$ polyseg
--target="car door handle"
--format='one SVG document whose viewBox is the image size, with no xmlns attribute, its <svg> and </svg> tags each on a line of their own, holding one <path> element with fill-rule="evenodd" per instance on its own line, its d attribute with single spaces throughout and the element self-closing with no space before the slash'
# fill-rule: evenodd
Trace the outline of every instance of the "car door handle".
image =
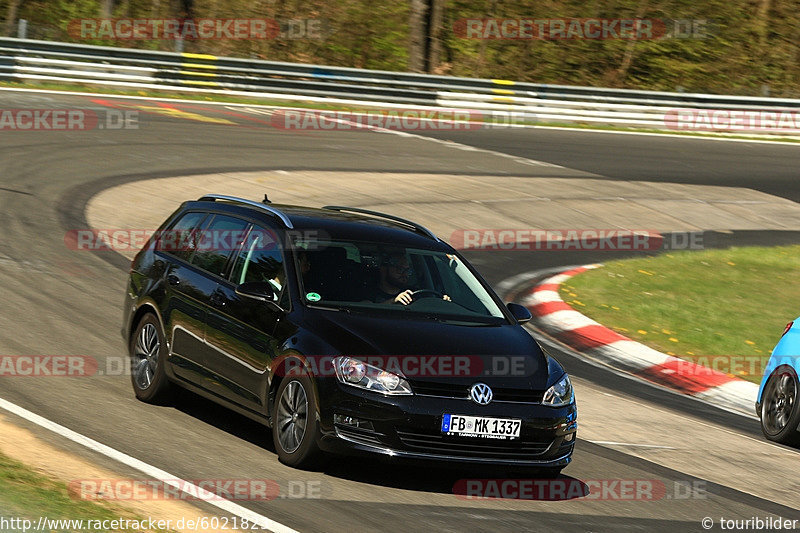
<svg viewBox="0 0 800 533">
<path fill-rule="evenodd" d="M 220 295 L 215 293 L 210 297 L 209 301 L 212 305 L 216 306 L 220 306 L 220 307 L 225 305 L 225 299 L 223 299 Z"/>
<path fill-rule="evenodd" d="M 180 278 L 173 274 L 171 274 L 167 276 L 167 282 L 172 286 L 176 286 L 180 284 Z"/>
</svg>

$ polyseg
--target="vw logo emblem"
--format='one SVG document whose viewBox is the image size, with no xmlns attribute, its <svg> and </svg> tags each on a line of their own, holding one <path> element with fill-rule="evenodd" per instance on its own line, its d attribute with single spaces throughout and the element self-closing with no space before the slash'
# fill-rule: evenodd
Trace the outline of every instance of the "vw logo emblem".
<svg viewBox="0 0 800 533">
<path fill-rule="evenodd" d="M 477 383 L 471 387 L 470 392 L 470 398 L 476 403 L 481 405 L 485 405 L 489 404 L 492 400 L 493 396 L 493 392 L 489 386 L 483 383 Z"/>
</svg>

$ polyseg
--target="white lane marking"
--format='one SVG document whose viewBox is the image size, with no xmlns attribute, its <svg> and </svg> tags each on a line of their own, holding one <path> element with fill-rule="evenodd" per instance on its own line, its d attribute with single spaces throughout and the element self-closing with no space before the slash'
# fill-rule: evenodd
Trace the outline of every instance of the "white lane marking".
<svg viewBox="0 0 800 533">
<path fill-rule="evenodd" d="M 254 107 L 245 107 L 240 109 L 239 107 L 228 104 L 225 107 L 230 110 L 237 110 L 251 113 L 256 114 L 266 115 L 270 115 L 274 114 L 274 110 L 269 108 L 261 109 Z"/>
<path fill-rule="evenodd" d="M 564 302 L 558 293 L 559 292 L 548 290 L 536 290 L 521 300 L 521 303 L 526 306 L 532 306 L 543 303 L 558 302 Z"/>
<path fill-rule="evenodd" d="M 603 445 L 619 446 L 640 447 L 645 448 L 668 449 L 673 450 L 677 448 L 668 446 L 647 444 L 628 443 L 611 441 L 602 441 L 583 439 L 594 444 Z"/>
<path fill-rule="evenodd" d="M 759 385 L 755 383 L 739 379 L 724 383 L 700 392 L 696 393 L 695 396 L 726 405 L 741 408 L 748 407 L 755 413 L 755 404 L 758 397 Z"/>
<path fill-rule="evenodd" d="M 497 290 L 504 298 L 508 295 L 505 293 L 527 281 L 549 274 L 554 274 L 580 267 L 581 265 L 576 265 L 572 266 L 562 266 L 538 270 L 522 273 L 512 277 L 503 280 L 497 284 Z M 513 199 L 513 201 L 518 201 L 518 199 Z"/>
<path fill-rule="evenodd" d="M 0 87 L 0 91 L 76 96 L 100 97 L 114 99 L 127 99 L 199 104 L 213 106 L 224 106 L 272 109 L 300 109 L 307 110 L 312 108 L 295 108 L 287 106 L 274 106 L 262 104 L 215 102 L 177 98 L 164 98 L 130 95 L 131 96 L 75 91 L 60 91 L 47 89 L 13 88 Z M 701 136 L 651 132 L 625 131 L 568 127 L 513 124 L 512 127 L 528 129 L 543 129 L 574 132 L 654 136 L 699 140 L 764 144 L 786 145 L 797 147 L 799 143 L 782 141 Z M 426 106 L 415 106 L 399 104 L 389 104 L 395 108 L 407 108 L 420 109 Z M 353 101 L 367 107 L 372 103 L 367 101 Z"/>
<path fill-rule="evenodd" d="M 195 495 L 201 500 L 222 510 L 258 525 L 262 528 L 278 533 L 297 533 L 295 530 L 228 500 L 221 499 L 215 494 L 137 459 L 67 428 L 38 415 L 0 397 L 0 408 L 12 413 L 65 438 L 117 461 L 188 494 Z"/>
<path fill-rule="evenodd" d="M 334 118 L 333 121 L 376 132 L 390 134 L 402 137 L 419 139 L 425 141 L 437 143 L 455 149 L 484 153 L 512 160 L 517 163 L 533 166 L 563 169 L 567 169 L 565 167 L 545 162 L 480 148 L 452 141 L 439 139 L 411 133 L 405 131 L 393 130 L 359 123 L 344 119 Z M 584 173 L 588 176 L 597 175 L 589 173 Z"/>
<path fill-rule="evenodd" d="M 539 285 L 548 285 L 553 284 L 560 285 L 575 276 L 572 274 L 558 274 L 560 275 L 553 276 L 542 281 Z"/>
<path fill-rule="evenodd" d="M 635 371 L 659 367 L 670 361 L 674 360 L 673 357 L 651 348 L 643 344 L 627 339 L 629 340 L 619 340 L 590 349 L 586 351 L 586 355 L 613 363 L 625 365 L 626 369 Z"/>
<path fill-rule="evenodd" d="M 559 310 L 543 315 L 536 316 L 537 321 L 550 331 L 561 333 L 567 333 L 577 329 L 592 326 L 600 326 L 602 325 L 577 311 L 571 310 Z"/>
</svg>

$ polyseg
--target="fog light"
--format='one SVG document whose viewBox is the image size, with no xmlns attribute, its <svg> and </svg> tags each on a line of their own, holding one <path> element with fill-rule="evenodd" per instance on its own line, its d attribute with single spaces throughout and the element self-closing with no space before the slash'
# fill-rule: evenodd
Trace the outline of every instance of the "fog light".
<svg viewBox="0 0 800 533">
<path fill-rule="evenodd" d="M 564 439 L 564 442 L 570 442 L 574 441 L 576 433 L 569 433 L 571 434 L 566 435 Z"/>
<path fill-rule="evenodd" d="M 338 414 L 334 414 L 334 423 L 338 425 L 355 428 L 363 429 L 371 431 L 375 431 L 372 422 L 364 420 L 349 416 Z"/>
</svg>

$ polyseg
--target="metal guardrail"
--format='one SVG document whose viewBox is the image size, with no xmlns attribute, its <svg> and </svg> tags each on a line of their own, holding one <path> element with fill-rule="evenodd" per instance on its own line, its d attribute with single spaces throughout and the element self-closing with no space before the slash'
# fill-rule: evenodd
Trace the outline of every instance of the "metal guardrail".
<svg viewBox="0 0 800 533">
<path fill-rule="evenodd" d="M 64 82 L 174 91 L 202 92 L 295 100 L 312 100 L 373 106 L 458 108 L 493 114 L 514 114 L 521 119 L 592 124 L 607 124 L 675 130 L 676 110 L 705 111 L 721 110 L 730 111 L 800 112 L 800 100 L 759 97 L 733 96 L 548 85 L 497 79 L 480 79 L 324 66 L 224 57 L 202 54 L 176 53 L 0 37 L 0 79 Z M 795 127 L 783 127 L 774 133 L 800 134 L 800 122 Z"/>
</svg>

